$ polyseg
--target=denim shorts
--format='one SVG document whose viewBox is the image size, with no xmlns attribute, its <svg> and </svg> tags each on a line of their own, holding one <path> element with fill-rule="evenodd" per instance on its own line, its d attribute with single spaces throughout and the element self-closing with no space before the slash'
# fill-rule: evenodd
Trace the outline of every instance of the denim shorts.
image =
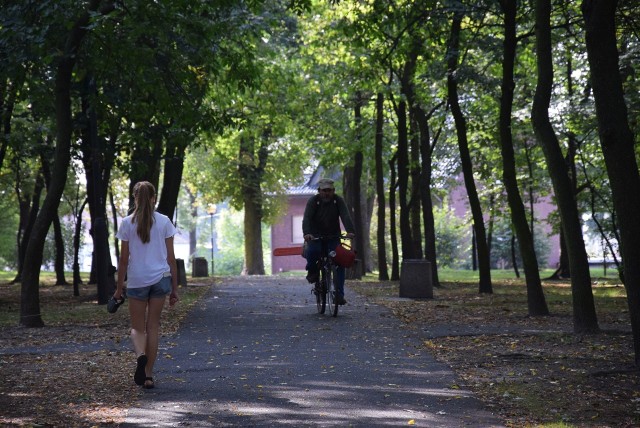
<svg viewBox="0 0 640 428">
<path fill-rule="evenodd" d="M 126 293 L 128 297 L 140 300 L 147 300 L 150 298 L 161 298 L 166 296 L 171 293 L 171 276 L 165 276 L 157 283 L 150 286 L 135 288 L 128 288 Z"/>
</svg>

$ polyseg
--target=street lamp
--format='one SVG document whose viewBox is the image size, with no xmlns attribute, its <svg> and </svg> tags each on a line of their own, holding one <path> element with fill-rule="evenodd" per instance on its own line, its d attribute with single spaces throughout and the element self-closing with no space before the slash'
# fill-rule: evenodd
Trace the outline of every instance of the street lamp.
<svg viewBox="0 0 640 428">
<path fill-rule="evenodd" d="M 215 232 L 213 218 L 217 208 L 215 204 L 209 204 L 207 210 L 207 211 L 210 216 L 211 239 L 211 276 L 214 276 L 214 250 L 215 242 L 214 235 L 215 237 L 214 230 Z"/>
</svg>

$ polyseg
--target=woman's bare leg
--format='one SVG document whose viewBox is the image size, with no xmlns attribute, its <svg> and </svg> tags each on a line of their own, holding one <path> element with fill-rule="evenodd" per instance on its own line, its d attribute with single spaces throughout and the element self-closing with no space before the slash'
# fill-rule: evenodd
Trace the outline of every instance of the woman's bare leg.
<svg viewBox="0 0 640 428">
<path fill-rule="evenodd" d="M 147 301 L 133 298 L 129 298 L 129 309 L 131 324 L 131 338 L 136 356 L 138 357 L 146 352 L 147 341 L 146 334 L 146 321 Z"/>
<path fill-rule="evenodd" d="M 154 365 L 157 358 L 159 340 L 160 318 L 166 297 L 160 298 L 150 298 L 148 304 L 148 309 L 146 325 L 146 345 L 145 352 L 147 356 L 146 375 L 148 377 L 152 377 Z"/>
</svg>

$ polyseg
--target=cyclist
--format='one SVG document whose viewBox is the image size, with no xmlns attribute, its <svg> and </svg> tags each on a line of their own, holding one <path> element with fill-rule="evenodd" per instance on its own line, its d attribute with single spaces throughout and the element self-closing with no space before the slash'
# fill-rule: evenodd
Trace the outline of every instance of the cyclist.
<svg viewBox="0 0 640 428">
<path fill-rule="evenodd" d="M 336 236 L 328 241 L 328 251 L 335 250 L 340 241 L 338 237 L 341 233 L 340 219 L 346 230 L 347 236 L 351 238 L 355 237 L 355 229 L 348 209 L 344 199 L 335 193 L 334 181 L 328 178 L 323 178 L 318 181 L 318 193 L 308 200 L 305 209 L 302 225 L 304 239 L 307 247 L 305 255 L 307 260 L 306 268 L 308 272 L 306 279 L 311 283 L 316 283 L 319 277 L 317 262 L 321 255 L 322 242 L 313 238 L 320 236 Z M 342 305 L 346 304 L 344 297 L 344 291 L 345 271 L 344 267 L 338 267 L 336 274 L 336 288 L 337 292 L 336 303 Z"/>
</svg>

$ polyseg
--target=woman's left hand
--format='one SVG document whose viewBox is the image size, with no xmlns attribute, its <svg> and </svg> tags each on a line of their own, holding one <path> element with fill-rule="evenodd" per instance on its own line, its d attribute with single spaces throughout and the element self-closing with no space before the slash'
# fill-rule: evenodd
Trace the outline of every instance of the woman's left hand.
<svg viewBox="0 0 640 428">
<path fill-rule="evenodd" d="M 170 295 L 170 297 L 169 302 L 170 306 L 174 306 L 179 300 L 179 298 L 176 292 L 172 292 Z"/>
</svg>

